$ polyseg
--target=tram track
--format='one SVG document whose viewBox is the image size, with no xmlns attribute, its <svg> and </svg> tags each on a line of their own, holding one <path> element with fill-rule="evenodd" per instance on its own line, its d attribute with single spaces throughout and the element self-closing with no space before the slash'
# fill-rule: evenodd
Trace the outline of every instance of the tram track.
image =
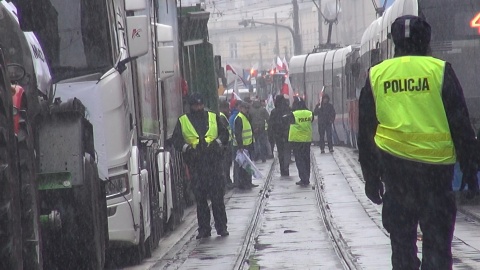
<svg viewBox="0 0 480 270">
<path fill-rule="evenodd" d="M 360 165 L 352 149 L 337 148 L 338 150 L 334 156 L 335 159 L 341 170 L 348 182 L 352 191 L 358 191 L 359 186 L 364 186 L 365 182 L 362 174 Z M 454 269 L 478 269 L 478 261 L 480 258 L 480 249 L 468 240 L 466 240 L 454 234 L 452 245 L 452 251 L 455 264 L 459 266 Z M 478 231 L 480 228 L 480 218 L 466 210 L 463 210 L 462 207 L 458 207 L 456 230 L 474 230 Z M 366 196 L 360 199 L 357 195 L 357 199 L 370 217 L 384 234 L 389 238 L 389 233 L 384 229 L 381 220 L 381 205 L 375 205 L 367 201 Z M 375 212 L 368 211 L 367 209 L 372 209 L 372 205 Z M 352 173 L 357 177 L 352 177 Z M 347 171 L 349 167 L 351 171 Z M 421 246 L 419 246 L 419 250 L 421 250 Z M 421 238 L 421 231 L 419 235 Z"/>
<path fill-rule="evenodd" d="M 356 262 L 355 256 L 349 252 L 348 244 L 344 240 L 342 236 L 341 232 L 336 226 L 331 216 L 328 205 L 326 202 L 322 193 L 324 192 L 323 183 L 323 179 L 319 172 L 318 167 L 315 157 L 312 152 L 311 157 L 312 168 L 315 180 L 314 185 L 316 196 L 318 208 L 320 212 L 323 222 L 331 239 L 332 243 L 334 249 L 341 261 L 345 269 L 353 270 L 356 269 L 362 269 Z"/>
</svg>

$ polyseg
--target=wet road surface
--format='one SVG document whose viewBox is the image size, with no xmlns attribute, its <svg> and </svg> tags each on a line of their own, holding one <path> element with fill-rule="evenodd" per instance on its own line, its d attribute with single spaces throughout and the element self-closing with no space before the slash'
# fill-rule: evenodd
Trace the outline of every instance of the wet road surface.
<svg viewBox="0 0 480 270">
<path fill-rule="evenodd" d="M 299 180 L 295 164 L 290 164 L 290 177 L 280 177 L 278 166 L 270 160 L 264 164 L 257 164 L 266 178 L 252 181 L 260 186 L 249 191 L 233 190 L 226 194 L 229 237 L 217 237 L 213 228 L 211 238 L 196 240 L 196 218 L 195 207 L 187 210 L 180 228 L 161 239 L 159 248 L 153 252 L 153 256 L 141 265 L 125 268 L 129 270 L 152 269 L 346 269 L 391 269 L 390 257 L 391 253 L 389 236 L 381 224 L 381 205 L 373 205 L 364 194 L 364 185 L 358 160 L 358 155 L 353 149 L 337 147 L 333 154 L 320 154 L 318 147 L 312 147 L 312 172 L 309 187 L 299 187 L 294 183 Z M 480 269 L 480 205 L 461 205 L 458 212 L 452 251 L 454 256 L 454 269 Z M 418 240 L 419 255 L 421 259 L 421 240 Z"/>
</svg>

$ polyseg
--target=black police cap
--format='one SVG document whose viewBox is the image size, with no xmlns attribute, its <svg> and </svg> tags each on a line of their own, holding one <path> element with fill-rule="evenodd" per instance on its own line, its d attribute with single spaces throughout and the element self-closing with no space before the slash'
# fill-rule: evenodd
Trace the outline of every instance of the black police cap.
<svg viewBox="0 0 480 270">
<path fill-rule="evenodd" d="M 194 93 L 189 96 L 189 104 L 190 106 L 195 105 L 197 105 L 204 104 L 203 97 L 201 95 L 197 93 Z"/>
<path fill-rule="evenodd" d="M 429 24 L 422 18 L 417 16 L 411 15 L 405 15 L 400 17 L 399 17 L 392 23 L 391 28 L 391 36 L 395 45 L 399 47 L 405 47 L 409 42 L 413 45 L 421 47 L 425 47 L 429 45 L 431 37 L 431 28 Z"/>
</svg>

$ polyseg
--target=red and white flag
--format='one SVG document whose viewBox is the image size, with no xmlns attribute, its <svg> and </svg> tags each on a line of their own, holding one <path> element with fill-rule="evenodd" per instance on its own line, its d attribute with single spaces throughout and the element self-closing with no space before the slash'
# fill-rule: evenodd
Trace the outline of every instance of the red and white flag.
<svg viewBox="0 0 480 270">
<path fill-rule="evenodd" d="M 242 100 L 235 91 L 232 91 L 232 93 L 229 105 L 231 110 L 232 109 L 233 109 L 235 105 L 235 104 L 237 101 L 238 100 L 242 101 Z"/>
<path fill-rule="evenodd" d="M 292 103 L 293 105 L 293 98 L 295 94 L 290 82 L 289 77 L 290 76 L 286 76 L 284 84 L 284 88 L 283 86 L 282 90 L 283 94 L 287 94 L 291 105 Z M 284 89 L 285 92 L 283 92 Z M 285 93 L 286 92 L 288 93 Z"/>
<path fill-rule="evenodd" d="M 276 67 L 278 71 L 283 70 L 283 63 L 281 59 L 279 59 L 281 58 L 277 56 L 276 63 Z"/>
<path fill-rule="evenodd" d="M 288 75 L 289 69 L 288 64 L 286 59 L 284 55 L 282 62 L 282 66 L 283 68 L 286 72 Z"/>
</svg>

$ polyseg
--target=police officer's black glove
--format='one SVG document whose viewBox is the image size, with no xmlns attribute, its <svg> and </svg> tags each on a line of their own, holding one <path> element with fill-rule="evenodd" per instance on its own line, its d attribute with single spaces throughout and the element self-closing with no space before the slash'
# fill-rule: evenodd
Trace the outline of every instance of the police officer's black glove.
<svg viewBox="0 0 480 270">
<path fill-rule="evenodd" d="M 374 175 L 370 173 L 365 173 L 364 171 L 365 187 L 365 193 L 368 198 L 374 203 L 379 205 L 383 202 L 384 188 L 383 184 L 381 181 L 379 176 Z"/>
<path fill-rule="evenodd" d="M 209 144 L 208 148 L 215 154 L 221 154 L 223 149 L 223 146 L 220 139 L 216 139 L 216 140 Z"/>
<path fill-rule="evenodd" d="M 194 148 L 190 145 L 189 144 L 185 144 L 182 149 L 182 153 L 189 159 L 195 158 L 196 152 Z"/>
</svg>

